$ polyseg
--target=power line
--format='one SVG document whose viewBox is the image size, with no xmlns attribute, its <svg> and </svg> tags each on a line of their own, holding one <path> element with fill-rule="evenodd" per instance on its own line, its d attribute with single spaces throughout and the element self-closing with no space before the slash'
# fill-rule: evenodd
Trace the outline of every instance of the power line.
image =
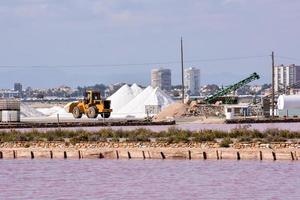
<svg viewBox="0 0 300 200">
<path fill-rule="evenodd" d="M 291 57 L 283 56 L 275 56 L 278 58 L 289 60 L 291 60 L 300 61 L 300 59 Z"/>
<path fill-rule="evenodd" d="M 88 68 L 92 67 L 96 68 L 107 67 L 116 67 L 137 66 L 157 65 L 161 65 L 179 64 L 182 62 L 180 61 L 167 61 L 163 62 L 158 62 L 138 63 L 130 63 L 110 64 L 90 64 L 70 65 L 22 65 L 0 65 L 0 68 L 34 68 L 38 69 L 47 68 Z M 228 61 L 241 60 L 252 59 L 261 58 L 265 58 L 269 56 L 267 55 L 261 55 L 259 56 L 254 56 L 234 57 L 230 57 L 216 58 L 206 59 L 186 60 L 185 63 L 190 63 L 209 62 Z"/>
<path fill-rule="evenodd" d="M 217 58 L 207 59 L 191 60 L 185 61 L 188 62 L 208 62 L 223 61 L 239 60 L 253 59 L 256 58 L 266 58 L 270 56 L 266 55 L 261 55 L 259 56 L 252 56 L 236 57 L 231 57 Z"/>
</svg>

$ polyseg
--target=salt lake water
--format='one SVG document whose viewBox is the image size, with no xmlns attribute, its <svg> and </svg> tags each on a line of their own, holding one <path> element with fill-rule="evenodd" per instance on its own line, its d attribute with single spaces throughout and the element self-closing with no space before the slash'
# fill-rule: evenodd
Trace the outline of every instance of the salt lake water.
<svg viewBox="0 0 300 200">
<path fill-rule="evenodd" d="M 146 200 L 155 199 L 300 199 L 300 163 L 289 161 L 245 161 L 221 160 L 217 161 L 187 160 L 107 160 L 0 160 L 0 199 L 131 199 L 140 199 Z"/>
</svg>

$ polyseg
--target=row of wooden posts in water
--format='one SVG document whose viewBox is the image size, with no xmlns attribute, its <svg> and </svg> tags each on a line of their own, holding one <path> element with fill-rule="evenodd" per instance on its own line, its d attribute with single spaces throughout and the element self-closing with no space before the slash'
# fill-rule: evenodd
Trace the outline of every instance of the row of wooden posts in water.
<svg viewBox="0 0 300 200">
<path fill-rule="evenodd" d="M 237 150 L 227 151 L 218 150 L 212 151 L 205 151 L 197 152 L 189 150 L 186 152 L 176 152 L 152 151 L 136 150 L 132 153 L 131 151 L 125 150 L 113 150 L 100 152 L 98 153 L 95 151 L 89 154 L 84 151 L 80 150 L 72 151 L 52 151 L 54 150 L 46 151 L 34 151 L 12 150 L 7 150 L 3 151 L 0 151 L 0 159 L 10 159 L 25 158 L 30 159 L 41 158 L 56 159 L 54 158 L 69 159 L 81 159 L 85 158 L 90 159 L 105 159 L 103 158 L 112 159 L 163 159 L 161 160 L 170 159 L 186 159 L 190 160 L 195 159 L 201 159 L 205 160 L 210 159 L 223 160 L 221 159 L 244 160 L 298 160 L 297 151 L 286 151 L 282 152 L 268 151 L 235 151 Z"/>
</svg>

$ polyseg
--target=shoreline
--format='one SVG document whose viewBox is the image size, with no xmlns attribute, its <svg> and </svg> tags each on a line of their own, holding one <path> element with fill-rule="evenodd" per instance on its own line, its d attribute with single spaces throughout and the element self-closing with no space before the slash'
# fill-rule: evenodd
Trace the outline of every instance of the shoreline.
<svg viewBox="0 0 300 200">
<path fill-rule="evenodd" d="M 71 144 L 63 142 L 11 142 L 9 143 L 2 143 L 0 149 L 0 159 L 84 159 L 172 159 L 195 160 L 278 160 L 286 160 L 297 161 L 300 157 L 300 147 L 298 143 L 269 143 L 271 144 L 239 143 L 235 144 L 228 148 L 221 148 L 218 143 L 196 143 L 192 144 L 182 143 L 172 144 L 160 143 L 126 142 L 122 143 L 114 142 L 83 142 L 75 144 Z"/>
<path fill-rule="evenodd" d="M 242 160 L 296 160 L 300 159 L 300 132 L 272 129 L 262 132 L 245 128 L 236 129 L 230 132 L 209 130 L 199 131 L 191 131 L 183 129 L 170 128 L 166 131 L 155 132 L 148 129 L 139 128 L 134 130 L 122 130 L 102 129 L 95 132 L 81 130 L 69 131 L 59 129 L 52 131 L 41 132 L 37 130 L 33 130 L 30 132 L 21 132 L 14 130 L 7 132 L 0 132 L 0 159 L 16 159 L 20 158 L 35 159 L 41 158 L 53 159 L 57 158 L 62 159 L 80 159 L 84 158 L 97 159 L 193 159 L 200 159 L 204 160 L 209 159 L 219 160 L 223 159 Z"/>
</svg>

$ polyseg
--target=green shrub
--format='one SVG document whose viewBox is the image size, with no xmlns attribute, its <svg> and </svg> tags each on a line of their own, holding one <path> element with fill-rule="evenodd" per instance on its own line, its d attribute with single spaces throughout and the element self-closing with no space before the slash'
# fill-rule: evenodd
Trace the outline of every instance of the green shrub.
<svg viewBox="0 0 300 200">
<path fill-rule="evenodd" d="M 229 138 L 225 138 L 221 141 L 220 146 L 221 147 L 227 148 L 231 146 L 229 145 L 233 143 L 231 139 Z"/>
<path fill-rule="evenodd" d="M 239 138 L 238 141 L 241 142 L 251 142 L 252 140 L 250 136 L 243 136 Z"/>
<path fill-rule="evenodd" d="M 253 130 L 245 128 L 235 129 L 229 132 L 218 130 L 210 130 L 192 131 L 180 129 L 173 127 L 167 129 L 169 130 L 156 132 L 143 128 L 139 128 L 132 130 L 124 130 L 120 129 L 116 130 L 110 129 L 101 129 L 96 132 L 90 132 L 82 129 L 74 131 L 72 130 L 64 130 L 60 129 L 42 132 L 34 129 L 28 132 L 20 132 L 15 130 L 7 131 L 0 131 L 0 142 L 12 142 L 19 141 L 23 142 L 38 141 L 66 141 L 67 138 L 72 143 L 92 141 L 96 142 L 99 141 L 106 141 L 108 138 L 118 142 L 121 137 L 129 141 L 137 142 L 140 141 L 150 141 L 150 138 L 154 138 L 157 141 L 162 141 L 170 143 L 186 142 L 193 141 L 200 142 L 215 141 L 218 139 L 223 139 L 221 143 L 227 147 L 226 143 L 230 144 L 232 139 L 242 142 L 260 141 L 265 142 L 283 142 L 289 139 L 300 139 L 300 132 L 295 132 L 286 130 L 270 129 L 263 131 Z"/>
</svg>

